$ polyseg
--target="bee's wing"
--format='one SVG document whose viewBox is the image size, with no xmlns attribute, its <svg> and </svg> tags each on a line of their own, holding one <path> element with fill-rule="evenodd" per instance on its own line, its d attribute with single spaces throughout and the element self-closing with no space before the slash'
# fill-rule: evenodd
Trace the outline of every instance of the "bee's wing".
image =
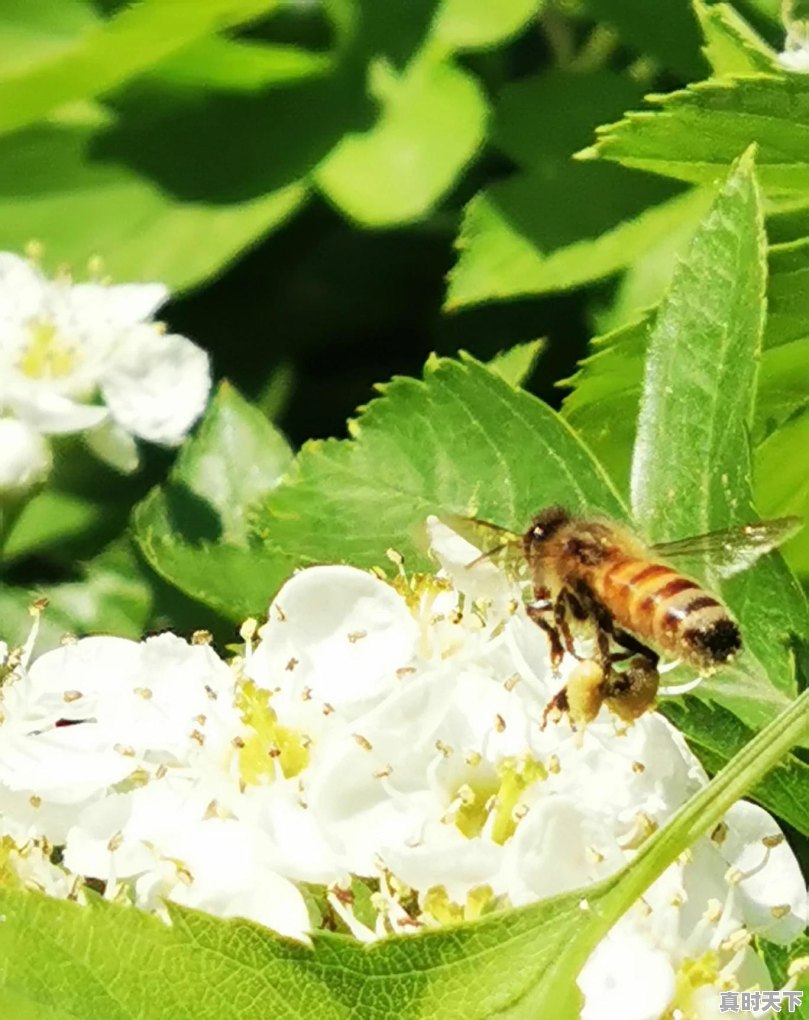
<svg viewBox="0 0 809 1020">
<path fill-rule="evenodd" d="M 490 559 L 510 569 L 518 569 L 522 561 L 522 536 L 500 526 L 484 520 L 451 514 L 441 514 L 441 520 L 460 536 L 481 551 L 480 555 L 472 559 L 466 566 L 471 567 L 486 559 Z"/>
<path fill-rule="evenodd" d="M 670 542 L 655 544 L 650 548 L 664 559 L 693 558 L 700 557 L 707 560 L 714 571 L 721 577 L 729 577 L 750 567 L 758 558 L 789 539 L 802 527 L 802 519 L 793 516 L 750 523 Z"/>
</svg>

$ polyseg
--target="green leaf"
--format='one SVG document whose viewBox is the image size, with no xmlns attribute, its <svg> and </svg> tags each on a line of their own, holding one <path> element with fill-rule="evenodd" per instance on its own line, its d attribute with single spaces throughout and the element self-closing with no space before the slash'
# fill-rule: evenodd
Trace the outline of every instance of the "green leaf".
<svg viewBox="0 0 809 1020">
<path fill-rule="evenodd" d="M 643 375 L 643 369 L 650 328 L 654 320 L 654 313 L 650 312 L 641 318 L 591 341 L 589 356 L 581 362 L 575 375 L 569 380 L 562 381 L 560 385 L 571 386 L 573 391 L 564 398 L 562 412 L 564 417 L 589 445 L 622 493 L 628 497 L 632 448 L 635 438 Z"/>
<path fill-rule="evenodd" d="M 211 505 L 220 517 L 222 541 L 234 544 L 245 544 L 248 533 L 246 517 L 248 508 L 275 487 L 292 462 L 292 452 L 286 440 L 262 413 L 243 398 L 233 386 L 223 381 L 218 389 L 195 436 L 182 449 L 172 473 L 172 480 Z"/>
<path fill-rule="evenodd" d="M 79 495 L 54 489 L 45 489 L 28 502 L 15 523 L 3 548 L 3 561 L 7 562 L 60 544 L 66 540 L 94 529 L 104 517 L 105 508 L 97 502 Z"/>
<path fill-rule="evenodd" d="M 30 605 L 35 598 L 46 598 L 48 605 L 42 616 L 37 647 L 38 653 L 57 647 L 65 634 L 78 636 L 95 633 L 111 633 L 139 640 L 148 623 L 152 607 L 152 592 L 134 551 L 127 542 L 121 541 L 110 546 L 89 562 L 79 566 L 80 580 L 27 588 L 0 583 L 0 615 L 3 621 L 3 637 L 12 645 L 21 645 L 31 628 Z"/>
<path fill-rule="evenodd" d="M 612 118 L 639 101 L 643 93 L 639 85 L 625 74 L 604 70 L 588 72 L 551 70 L 506 83 L 499 94 L 492 127 L 492 142 L 519 166 L 528 170 L 554 167 L 561 161 L 567 162 L 572 154 L 586 142 L 598 125 Z"/>
<path fill-rule="evenodd" d="M 488 368 L 496 373 L 513 387 L 524 386 L 533 374 L 538 360 L 542 353 L 545 345 L 543 340 L 536 340 L 513 346 L 507 350 L 496 355 L 488 364 Z"/>
<path fill-rule="evenodd" d="M 749 465 L 744 430 L 752 422 L 757 364 L 764 324 L 765 257 L 763 221 L 753 173 L 752 153 L 748 152 L 723 186 L 674 275 L 670 291 L 660 308 L 650 340 L 633 466 L 633 510 L 651 540 L 670 538 L 689 527 L 703 533 L 729 516 L 727 495 L 749 490 Z M 723 479 L 715 476 L 726 468 L 732 473 Z"/>
<path fill-rule="evenodd" d="M 495 5 L 488 0 L 442 0 L 435 17 L 431 32 L 433 39 L 444 46 L 447 51 L 487 49 L 503 43 L 522 29 L 543 5 L 544 0 L 500 0 Z"/>
<path fill-rule="evenodd" d="M 326 196 L 351 218 L 366 226 L 378 227 L 411 221 L 425 216 L 450 188 L 463 168 L 472 160 L 484 139 L 488 107 L 478 80 L 459 67 L 424 54 L 413 59 L 400 75 L 386 62 L 377 59 L 369 68 L 370 86 L 381 106 L 379 117 L 370 130 L 346 134 L 315 172 L 316 183 Z"/>
<path fill-rule="evenodd" d="M 757 518 L 752 499 L 752 468 L 749 442 L 764 321 L 764 297 L 766 276 L 765 241 L 759 195 L 754 176 L 752 152 L 748 151 L 735 166 L 694 238 L 685 260 L 678 266 L 650 336 L 632 468 L 632 501 L 634 516 L 652 542 L 705 532 Z M 806 600 L 779 555 L 771 554 L 754 568 L 730 580 L 722 590 L 741 625 L 748 654 L 741 659 L 743 673 L 753 670 L 757 659 L 769 679 L 746 676 L 750 687 L 739 697 L 724 693 L 721 677 L 711 684 L 711 696 L 735 709 L 737 715 L 754 727 L 773 714 L 767 699 L 775 689 L 789 696 L 795 690 L 789 641 L 793 635 L 804 635 L 808 629 Z M 761 688 L 761 699 L 752 697 Z"/>
<path fill-rule="evenodd" d="M 809 336 L 765 351 L 761 363 L 757 417 L 754 435 L 758 442 L 780 427 L 809 401 L 809 395 L 801 381 L 809 365 Z M 757 456 L 761 453 L 759 448 Z"/>
<path fill-rule="evenodd" d="M 450 272 L 446 309 L 452 310 L 474 304 L 572 288 L 616 273 L 641 256 L 663 234 L 674 229 L 704 203 L 704 196 L 696 190 L 646 209 L 641 182 L 631 179 L 607 179 L 587 166 L 572 164 L 560 178 L 525 174 L 485 189 L 468 204 L 457 244 L 461 257 Z"/>
<path fill-rule="evenodd" d="M 631 452 L 636 429 L 637 410 L 652 313 L 647 311 L 640 319 L 633 315 L 628 323 L 591 341 L 591 354 L 581 362 L 575 376 L 558 384 L 573 387 L 563 402 L 563 414 L 601 460 L 622 493 L 628 493 Z M 768 263 L 767 314 L 752 438 L 758 444 L 808 402 L 804 380 L 809 362 L 809 242 L 804 238 L 770 245 Z M 777 237 L 809 227 L 797 213 L 772 216 L 768 222 Z M 757 471 L 758 511 L 770 515 L 772 501 L 764 494 L 769 469 L 777 476 L 780 469 L 772 457 L 767 457 L 768 467 Z M 794 555 L 807 537 L 803 532 L 786 547 L 794 567 L 802 569 Z M 631 294 L 620 299 L 631 301 Z"/>
<path fill-rule="evenodd" d="M 646 353 L 654 313 L 649 313 L 641 319 L 591 341 L 591 354 L 580 363 L 577 373 L 562 384 L 573 388 L 563 401 L 562 414 L 599 459 L 622 494 L 628 497 L 631 461 Z M 801 411 L 808 403 L 804 381 L 809 361 L 809 339 L 805 338 L 765 350 L 761 359 L 755 419 L 752 435 L 757 443 L 754 453 L 755 505 L 760 517 L 771 518 L 793 514 L 805 517 L 809 514 L 809 499 L 803 462 L 793 451 L 805 449 L 807 424 Z M 803 528 L 782 550 L 792 569 L 803 575 L 809 575 L 809 529 Z M 769 329 L 769 321 L 765 337 L 776 336 L 776 327 Z"/>
<path fill-rule="evenodd" d="M 658 109 L 654 112 L 629 113 L 622 121 L 599 129 L 597 144 L 579 154 L 582 159 L 599 157 L 688 182 L 709 183 L 726 171 L 739 152 L 754 141 L 757 145 L 757 168 L 762 187 L 771 194 L 798 192 L 804 194 L 809 186 L 809 80 L 805 74 L 764 76 L 706 81 L 663 96 L 647 97 Z"/>
<path fill-rule="evenodd" d="M 595 946 L 632 903 L 682 853 L 717 823 L 739 797 L 778 761 L 805 730 L 807 693 L 753 740 L 715 780 L 690 800 L 671 822 L 645 843 L 630 866 L 599 885 L 466 924 L 364 946 L 344 937 L 322 933 L 315 936 L 313 949 L 274 936 L 254 923 L 222 919 L 172 906 L 170 927 L 154 917 L 92 896 L 87 907 L 5 887 L 0 888 L 0 993 L 7 1001 L 31 1004 L 31 1015 L 62 1020 L 58 1009 L 77 1020 L 130 1020 L 147 1015 L 151 1020 L 261 1020 L 268 1015 L 283 1020 L 315 1015 L 327 1020 L 361 1016 L 373 1020 L 396 1016 L 420 1020 L 449 1018 L 531 1020 L 539 1016 L 576 1020 L 580 1006 L 575 977 Z"/>
<path fill-rule="evenodd" d="M 154 572 L 169 584 L 211 609 L 227 620 L 237 624 L 248 618 L 264 616 L 272 596 L 291 573 L 294 563 L 279 552 L 254 549 L 196 538 L 187 540 L 180 528 L 188 525 L 189 510 L 187 506 L 175 507 L 174 501 L 181 503 L 181 498 L 170 491 L 168 496 L 156 490 L 137 506 L 133 514 L 134 536 L 140 551 Z"/>
<path fill-rule="evenodd" d="M 772 244 L 770 251 L 770 284 L 768 292 L 768 322 L 766 342 L 770 346 L 788 343 L 795 340 L 809 337 L 809 237 L 802 236 L 793 240 Z M 784 218 L 773 217 L 771 222 L 776 230 L 785 228 Z M 809 231 L 809 222 L 799 224 Z"/>
<path fill-rule="evenodd" d="M 88 0 L 74 0 L 69 5 L 59 0 L 5 0 L 0 13 L 0 65 L 5 75 L 18 74 L 49 61 L 71 49 L 80 33 L 97 26 L 99 19 L 94 5 Z"/>
<path fill-rule="evenodd" d="M 762 956 L 773 979 L 773 987 L 784 987 L 790 978 L 789 969 L 791 962 L 809 957 L 809 935 L 804 934 L 788 946 L 779 945 L 760 938 L 756 940 L 757 948 Z M 792 1015 L 799 1020 L 807 1020 L 809 1005 L 809 970 L 804 966 L 794 982 L 788 987 L 803 990 L 803 999 L 800 1007 Z"/>
<path fill-rule="evenodd" d="M 653 178 L 622 172 L 604 174 L 605 165 L 581 165 L 570 160 L 571 154 L 589 137 L 594 127 L 638 100 L 638 86 L 619 74 L 600 72 L 591 74 L 554 72 L 526 79 L 506 87 L 497 108 L 493 137 L 499 148 L 523 169 L 519 174 L 485 188 L 467 205 L 457 246 L 460 256 L 449 277 L 447 308 L 572 287 L 618 272 L 686 220 L 698 217 L 705 200 L 692 194 L 671 198 L 672 191 Z"/>
<path fill-rule="evenodd" d="M 28 995 L 15 993 L 4 989 L 0 989 L 0 1011 L 3 1016 L 19 1020 L 75 1020 L 75 1017 L 64 1011 L 59 1004 L 51 1004 L 47 1006 L 33 1001 Z"/>
<path fill-rule="evenodd" d="M 143 0 L 137 6 L 125 8 L 112 17 L 92 25 L 84 23 L 68 45 L 40 52 L 40 60 L 27 66 L 7 69 L 0 76 L 0 133 L 14 130 L 43 118 L 55 108 L 73 100 L 90 98 L 108 91 L 172 53 L 211 33 L 254 17 L 276 6 L 277 0 L 214 0 L 188 5 L 167 4 L 160 0 Z"/>
<path fill-rule="evenodd" d="M 622 38 L 631 46 L 645 55 L 651 56 L 663 66 L 688 79 L 702 77 L 705 67 L 700 51 L 699 29 L 689 0 L 669 0 L 664 4 L 651 4 L 646 0 L 585 0 L 585 6 L 596 19 L 605 21 L 617 28 Z"/>
<path fill-rule="evenodd" d="M 760 509 L 765 516 L 778 516 L 786 514 L 796 514 L 805 518 L 809 510 L 809 480 L 806 469 L 805 452 L 809 447 L 809 411 L 803 410 L 777 429 L 757 450 L 755 467 L 756 487 Z M 795 569 L 805 576 L 809 575 L 809 537 L 806 526 L 784 547 Z M 806 378 L 806 362 L 804 358 L 801 368 L 803 375 L 797 378 Z"/>
<path fill-rule="evenodd" d="M 176 87 L 214 89 L 238 91 L 253 91 L 269 86 L 295 82 L 320 75 L 332 68 L 332 62 L 329 56 L 292 46 L 210 36 L 182 49 L 150 70 L 148 77 Z"/>
<path fill-rule="evenodd" d="M 777 56 L 775 52 L 747 23 L 729 3 L 706 4 L 703 0 L 693 0 L 694 9 L 699 21 L 705 40 L 703 49 L 716 77 L 773 72 L 778 70 Z"/>
<path fill-rule="evenodd" d="M 94 153 L 100 133 L 92 126 L 41 126 L 0 139 L 0 249 L 20 251 L 34 238 L 45 242 L 45 261 L 50 265 L 66 263 L 75 267 L 79 276 L 91 255 L 101 255 L 106 270 L 116 281 L 159 280 L 175 288 L 187 287 L 213 274 L 250 244 L 289 216 L 301 204 L 306 192 L 303 185 L 293 180 L 269 193 L 230 205 L 198 198 L 184 201 L 174 197 L 159 184 L 121 162 L 95 160 Z"/>
<path fill-rule="evenodd" d="M 166 581 L 235 622 L 264 611 L 274 591 L 291 570 L 289 558 L 249 546 L 247 516 L 251 506 L 272 490 L 289 466 L 293 457 L 286 441 L 262 413 L 243 399 L 231 385 L 221 384 L 195 436 L 184 445 L 166 485 L 153 491 L 134 511 L 135 538 L 151 567 Z"/>
<path fill-rule="evenodd" d="M 507 527 L 522 527 L 539 506 L 559 502 L 574 508 L 599 509 L 613 517 L 625 516 L 621 503 L 600 467 L 570 429 L 550 408 L 524 391 L 514 389 L 494 372 L 465 355 L 462 361 L 432 359 L 426 367 L 424 382 L 400 377 L 381 388 L 383 396 L 372 402 L 349 428 L 353 439 L 316 441 L 305 444 L 288 477 L 257 512 L 254 526 L 260 539 L 282 549 L 299 563 L 345 560 L 361 567 L 383 563 L 386 549 L 394 546 L 408 558 L 408 566 L 427 565 L 419 532 L 428 514 L 453 513 L 481 516 Z"/>
</svg>

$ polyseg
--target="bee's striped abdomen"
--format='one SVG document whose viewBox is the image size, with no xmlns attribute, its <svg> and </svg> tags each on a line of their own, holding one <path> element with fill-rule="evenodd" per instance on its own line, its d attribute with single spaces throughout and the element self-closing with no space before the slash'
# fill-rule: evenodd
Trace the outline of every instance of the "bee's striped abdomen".
<svg viewBox="0 0 809 1020">
<path fill-rule="evenodd" d="M 729 659 L 741 646 L 740 632 L 721 602 L 693 580 L 666 565 L 639 558 L 613 555 L 595 568 L 588 579 L 596 596 L 621 627 L 678 658 L 682 658 L 700 668 L 709 668 Z"/>
</svg>

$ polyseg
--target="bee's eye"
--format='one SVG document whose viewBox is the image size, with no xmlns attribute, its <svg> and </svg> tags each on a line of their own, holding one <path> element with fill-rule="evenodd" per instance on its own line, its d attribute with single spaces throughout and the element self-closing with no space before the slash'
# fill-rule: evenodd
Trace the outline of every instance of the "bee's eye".
<svg viewBox="0 0 809 1020">
<path fill-rule="evenodd" d="M 541 526 L 535 526 L 533 530 L 533 538 L 540 539 L 544 537 L 544 528 Z"/>
</svg>

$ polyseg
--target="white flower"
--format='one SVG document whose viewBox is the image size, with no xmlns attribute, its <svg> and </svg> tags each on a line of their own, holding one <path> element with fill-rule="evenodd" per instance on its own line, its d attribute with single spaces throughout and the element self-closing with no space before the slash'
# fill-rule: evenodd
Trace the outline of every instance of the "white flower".
<svg viewBox="0 0 809 1020">
<path fill-rule="evenodd" d="M 0 499 L 18 496 L 45 479 L 50 471 L 52 459 L 49 447 L 39 432 L 24 422 L 11 418 L 2 417 L 0 421 Z"/>
<path fill-rule="evenodd" d="M 708 778 L 679 733 L 661 716 L 648 711 L 628 727 L 603 706 L 594 721 L 576 731 L 567 719 L 542 727 L 543 709 L 576 664 L 570 656 L 553 672 L 545 636 L 522 609 L 520 585 L 485 559 L 468 568 L 479 552 L 435 520 L 429 525 L 440 576 L 399 576 L 392 582 L 345 565 L 315 567 L 295 573 L 275 598 L 257 644 L 228 668 L 211 649 L 164 635 L 139 644 L 114 638 L 88 638 L 21 667 L 2 690 L 0 737 L 0 811 L 14 848 L 45 838 L 61 847 L 66 885 L 45 876 L 40 884 L 64 896 L 79 875 L 102 883 L 106 894 L 168 917 L 167 902 L 185 903 L 224 916 L 242 916 L 302 939 L 310 924 L 299 882 L 328 916 L 363 941 L 478 916 L 485 910 L 520 905 L 588 886 L 622 867 Z M 599 945 L 580 974 L 585 1020 L 653 1020 L 680 1015 L 708 1020 L 722 989 L 767 986 L 769 975 L 751 945 L 754 934 L 789 943 L 807 922 L 806 892 L 798 866 L 773 819 L 760 808 L 740 802 L 717 828 L 669 867 Z M 365 894 L 362 910 L 353 908 L 355 890 Z M 19 852 L 11 864 L 21 876 Z"/>
<path fill-rule="evenodd" d="M 72 805 L 75 814 L 133 776 L 154 774 L 160 768 L 184 766 L 204 756 L 226 763 L 231 754 L 230 739 L 240 730 L 238 713 L 233 704 L 233 677 L 226 665 L 207 647 L 191 645 L 168 633 L 139 644 L 122 638 L 91 637 L 42 655 L 24 675 L 3 687 L 0 703 L 0 805 L 19 794 L 32 807 L 24 812 L 32 829 L 56 843 L 64 842 L 65 805 Z"/>
<path fill-rule="evenodd" d="M 288 720 L 294 712 L 321 713 L 326 705 L 348 720 L 373 705 L 397 686 L 397 671 L 408 667 L 415 653 L 418 627 L 404 601 L 389 585 L 366 572 L 351 567 L 323 566 L 300 571 L 281 588 L 270 609 L 268 620 L 260 632 L 261 639 L 245 671 L 263 687 L 276 692 L 286 701 L 285 716 Z M 309 711 L 300 707 L 311 702 Z"/>
<path fill-rule="evenodd" d="M 162 284 L 114 286 L 95 282 L 74 285 L 68 278 L 47 279 L 35 265 L 8 252 L 0 255 L 0 412 L 10 413 L 43 434 L 91 431 L 93 449 L 123 468 L 131 467 L 135 456 L 133 436 L 168 445 L 178 444 L 205 407 L 210 386 L 208 355 L 185 337 L 166 334 L 151 318 L 168 296 Z"/>
<path fill-rule="evenodd" d="M 675 993 L 676 977 L 668 955 L 663 951 L 655 948 L 641 935 L 631 930 L 625 933 L 615 928 L 601 943 L 582 972 L 578 982 L 585 997 L 581 1020 L 655 1020 L 663 1016 Z"/>
</svg>

